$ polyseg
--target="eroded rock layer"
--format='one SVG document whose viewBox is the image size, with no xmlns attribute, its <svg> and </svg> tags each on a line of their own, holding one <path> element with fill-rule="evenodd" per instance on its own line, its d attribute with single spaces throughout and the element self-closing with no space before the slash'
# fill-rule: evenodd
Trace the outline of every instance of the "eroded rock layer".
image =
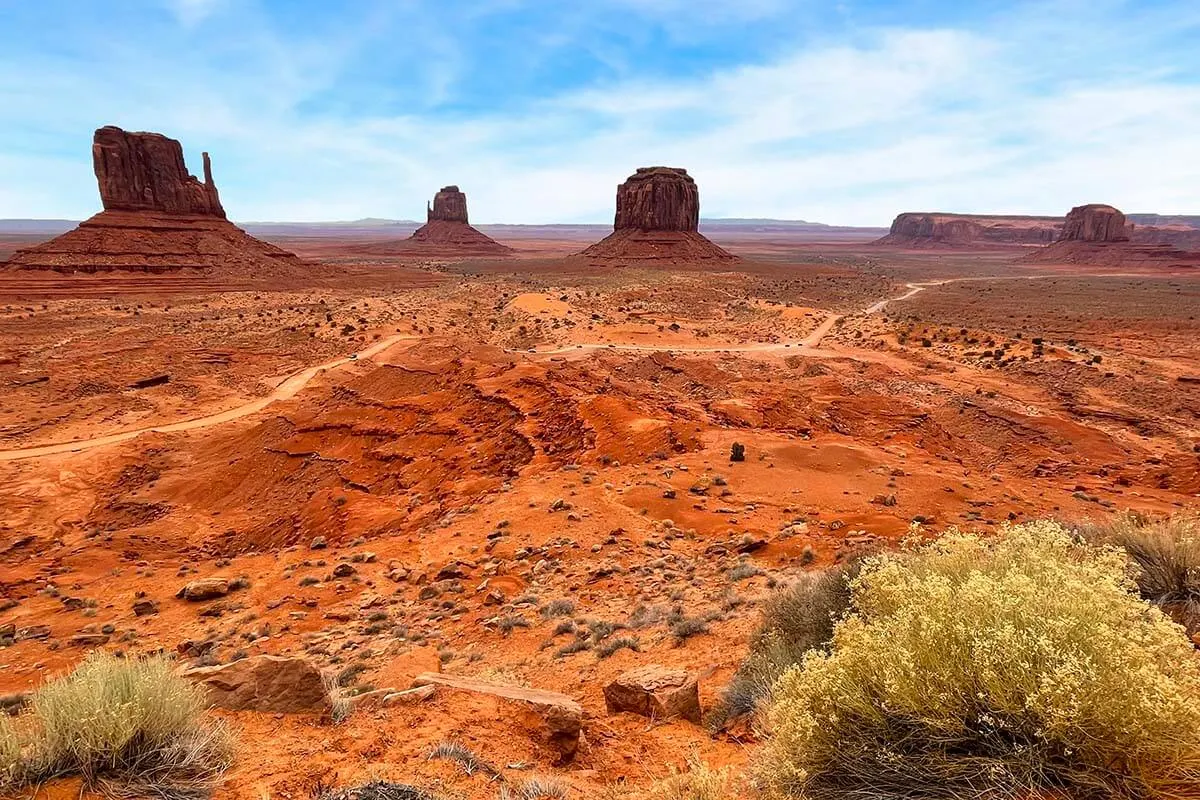
<svg viewBox="0 0 1200 800">
<path fill-rule="evenodd" d="M 1057 217 L 969 215 L 938 213 L 906 212 L 898 215 L 892 224 L 889 234 L 877 241 L 878 244 L 921 247 L 1029 244 L 1047 244 L 1057 240 L 1063 227 L 1063 219 Z"/>
</svg>

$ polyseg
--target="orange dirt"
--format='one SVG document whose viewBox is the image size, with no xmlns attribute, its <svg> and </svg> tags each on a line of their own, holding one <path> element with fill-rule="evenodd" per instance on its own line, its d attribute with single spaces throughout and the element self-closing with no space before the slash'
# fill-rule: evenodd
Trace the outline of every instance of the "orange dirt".
<svg viewBox="0 0 1200 800">
<path fill-rule="evenodd" d="M 923 254 L 857 244 L 717 240 L 744 262 L 665 270 L 594 268 L 561 257 L 579 246 L 536 236 L 515 243 L 517 258 L 491 261 L 362 261 L 340 250 L 336 237 L 281 246 L 340 264 L 344 279 L 227 285 L 207 276 L 0 276 L 0 625 L 49 625 L 48 639 L 22 639 L 0 652 L 0 692 L 26 691 L 83 657 L 72 635 L 111 630 L 108 649 L 138 652 L 210 641 L 216 662 L 254 653 L 303 654 L 331 670 L 359 669 L 352 686 L 407 689 L 415 675 L 433 670 L 564 693 L 584 706 L 584 740 L 575 762 L 559 767 L 534 723 L 497 699 L 445 691 L 422 703 L 359 710 L 345 723 L 244 712 L 224 714 L 244 744 L 221 798 L 305 798 L 316 784 L 381 777 L 445 787 L 469 798 L 495 797 L 496 785 L 423 758 L 439 740 L 462 740 L 514 779 L 534 773 L 557 775 L 587 797 L 616 782 L 642 787 L 694 753 L 713 765 L 746 763 L 755 744 L 726 736 L 713 739 L 691 723 L 606 714 L 602 687 L 630 667 L 653 662 L 697 672 L 706 708 L 736 667 L 769 586 L 869 542 L 895 543 L 919 517 L 931 531 L 1047 516 L 1102 517 L 1129 508 L 1158 512 L 1197 507 L 1200 479 L 1200 274 L 1147 267 L 1129 275 L 1096 275 L 1078 267 L 1017 264 L 1020 252 Z M 571 640 L 537 609 L 560 597 L 575 602 L 574 618 L 627 624 L 641 651 L 558 653 Z M 205 604 L 173 598 L 188 579 L 247 575 L 250 587 Z M 662 619 L 673 610 L 710 618 L 707 631 L 677 644 Z M 159 614 L 136 618 L 131 606 L 138 591 L 160 602 Z M 43 797 L 77 796 L 76 782 L 44 787 Z M 763 572 L 734 581 L 728 571 L 746 559 Z M 733 442 L 746 445 L 746 461 L 729 462 Z"/>
</svg>

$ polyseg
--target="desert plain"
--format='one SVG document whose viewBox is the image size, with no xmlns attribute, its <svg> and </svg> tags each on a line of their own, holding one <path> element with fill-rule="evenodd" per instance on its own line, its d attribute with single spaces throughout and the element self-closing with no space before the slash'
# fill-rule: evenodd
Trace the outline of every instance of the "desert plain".
<svg viewBox="0 0 1200 800">
<path fill-rule="evenodd" d="M 771 588 L 860 551 L 957 526 L 979 530 L 1044 517 L 1084 521 L 1132 510 L 1161 515 L 1196 509 L 1200 495 L 1200 268 L 1139 262 L 1126 267 L 1028 261 L 1028 246 L 922 247 L 875 244 L 876 233 L 764 231 L 750 223 L 713 228 L 708 235 L 737 261 L 603 266 L 574 255 L 604 234 L 585 227 L 491 231 L 513 254 L 497 258 L 378 255 L 382 232 L 328 228 L 255 233 L 312 264 L 306 272 L 240 277 L 185 269 L 166 274 L 0 271 L 0 622 L 11 638 L 0 652 L 0 693 L 18 696 L 71 667 L 92 647 L 129 652 L 164 650 L 189 663 L 218 665 L 264 654 L 302 657 L 335 675 L 351 711 L 336 724 L 328 715 L 218 710 L 246 745 L 219 796 L 305 798 L 321 788 L 387 776 L 471 799 L 497 796 L 494 777 L 425 758 L 440 741 L 462 742 L 510 777 L 552 775 L 586 798 L 615 786 L 641 787 L 696 758 L 714 766 L 744 764 L 756 743 L 752 727 L 737 724 L 714 734 L 692 721 L 607 712 L 603 689 L 625 670 L 653 663 L 697 677 L 701 708 L 710 708 L 742 658 L 761 603 Z M 416 699 L 382 703 L 428 672 L 567 696 L 582 708 L 582 733 L 568 757 L 546 736 L 544 721 L 501 698 L 440 686 Z M 233 588 L 201 602 L 175 596 L 187 583 L 224 577 Z M 43 797 L 75 797 L 80 785 L 68 779 L 38 789 Z M 46 235 L 6 234 L 0 258 Z"/>
</svg>

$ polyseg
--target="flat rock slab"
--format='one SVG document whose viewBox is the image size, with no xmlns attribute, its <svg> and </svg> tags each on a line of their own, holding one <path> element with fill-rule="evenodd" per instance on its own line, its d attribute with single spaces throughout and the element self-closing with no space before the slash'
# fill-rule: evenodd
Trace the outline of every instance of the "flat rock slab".
<svg viewBox="0 0 1200 800">
<path fill-rule="evenodd" d="M 697 724 L 701 722 L 697 678 L 683 670 L 654 665 L 647 665 L 625 672 L 603 689 L 607 708 L 610 713 L 630 712 L 654 719 L 681 717 Z"/>
<path fill-rule="evenodd" d="M 207 689 L 208 701 L 215 706 L 233 711 L 247 710 L 276 713 L 328 713 L 331 709 L 331 702 L 322 673 L 317 667 L 304 659 L 261 655 L 222 665 L 193 668 L 182 673 L 184 677 L 202 685 Z"/>
<path fill-rule="evenodd" d="M 438 673 L 422 673 L 414 678 L 413 687 L 436 685 L 510 701 L 528 709 L 541 719 L 548 730 L 550 744 L 556 750 L 559 764 L 571 761 L 577 750 L 582 729 L 583 707 L 569 696 L 555 692 L 502 684 L 494 684 L 469 678 Z"/>
<path fill-rule="evenodd" d="M 229 580 L 222 578 L 203 578 L 189 582 L 178 590 L 175 597 L 191 601 L 203 601 L 225 596 L 230 592 Z"/>
</svg>

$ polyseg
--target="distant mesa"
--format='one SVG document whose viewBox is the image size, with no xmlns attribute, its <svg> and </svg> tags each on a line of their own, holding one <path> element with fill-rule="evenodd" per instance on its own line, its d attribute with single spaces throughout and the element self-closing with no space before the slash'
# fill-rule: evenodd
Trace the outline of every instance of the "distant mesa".
<svg viewBox="0 0 1200 800">
<path fill-rule="evenodd" d="M 432 204 L 427 204 L 427 222 L 405 240 L 368 243 L 351 248 L 354 253 L 370 255 L 404 255 L 438 257 L 503 256 L 514 253 L 512 249 L 495 241 L 469 224 L 466 196 L 455 184 L 441 188 L 435 195 Z"/>
<path fill-rule="evenodd" d="M 888 235 L 878 240 L 875 244 L 917 248 L 960 247 L 977 247 L 997 245 L 1035 245 L 1052 243 L 1060 237 L 1064 222 L 1062 217 L 970 215 L 930 212 L 906 212 L 898 215 L 893 222 Z"/>
<path fill-rule="evenodd" d="M 1066 217 L 1061 235 L 1057 241 L 1028 255 L 1022 260 L 1027 262 L 1132 267 L 1145 266 L 1190 267 L 1200 266 L 1200 253 L 1179 249 L 1174 242 L 1189 242 L 1188 231 L 1179 231 L 1179 236 L 1167 241 L 1160 240 L 1163 230 L 1154 227 L 1142 228 L 1130 224 L 1125 214 L 1111 205 L 1099 204 L 1088 204 L 1072 208 Z"/>
<path fill-rule="evenodd" d="M 679 264 L 691 262 L 732 262 L 738 259 L 699 233 L 699 194 L 697 185 L 685 169 L 658 166 L 641 168 L 617 188 L 614 233 L 586 249 L 579 255 L 599 262 L 614 264 Z"/>
<path fill-rule="evenodd" d="M 92 151 L 96 177 L 104 210 L 67 232 L 44 243 L 14 253 L 6 265 L 9 269 L 91 273 L 125 270 L 164 274 L 186 269 L 227 272 L 238 277 L 266 277 L 310 266 L 293 254 L 252 237 L 228 221 L 214 182 L 208 153 L 203 153 L 204 181 L 187 173 L 180 142 L 157 133 L 130 132 L 108 125 L 95 131 Z"/>
</svg>

